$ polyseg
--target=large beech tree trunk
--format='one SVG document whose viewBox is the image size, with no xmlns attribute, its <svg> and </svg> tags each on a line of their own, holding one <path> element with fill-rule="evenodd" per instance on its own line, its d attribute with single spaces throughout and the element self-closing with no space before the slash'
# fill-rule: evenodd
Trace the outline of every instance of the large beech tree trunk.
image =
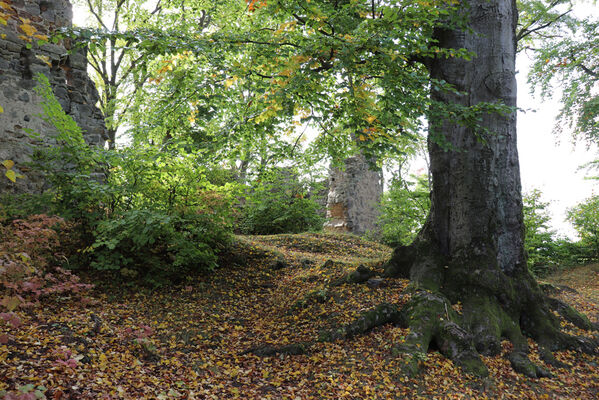
<svg viewBox="0 0 599 400">
<path fill-rule="evenodd" d="M 497 267 L 506 274 L 526 268 L 523 246 L 523 221 L 519 164 L 516 141 L 516 111 L 506 116 L 496 113 L 484 115 L 481 125 L 490 132 L 475 134 L 472 129 L 455 124 L 446 119 L 434 119 L 430 122 L 429 149 L 433 186 L 432 196 L 431 227 L 441 253 L 452 258 L 476 254 L 488 257 L 490 269 Z M 470 107 L 486 101 L 516 107 L 515 52 L 516 48 L 515 35 L 517 12 L 513 0 L 471 0 L 468 11 L 474 32 L 437 31 L 437 37 L 440 47 L 471 50 L 476 56 L 471 62 L 461 58 L 437 59 L 431 63 L 430 72 L 432 78 L 450 83 L 464 95 L 437 91 L 432 92 L 433 99 Z M 452 146 L 447 151 L 436 143 L 441 140 Z"/>
<path fill-rule="evenodd" d="M 523 241 L 524 233 L 519 165 L 516 143 L 516 110 L 508 114 L 490 113 L 483 116 L 481 125 L 489 131 L 478 133 L 447 118 L 431 118 L 429 129 L 429 148 L 433 184 L 431 213 L 423 230 L 411 246 L 397 248 L 386 270 L 387 275 L 403 276 L 412 280 L 415 291 L 409 303 L 400 311 L 384 306 L 361 322 L 360 328 L 385 322 L 397 321 L 410 328 L 410 333 L 401 348 L 415 357 L 406 366 L 408 372 L 415 372 L 419 354 L 432 344 L 468 372 L 485 375 L 487 370 L 477 354 L 499 354 L 502 337 L 510 340 L 514 346 L 509 358 L 514 369 L 532 377 L 546 376 L 548 372 L 528 359 L 527 335 L 538 341 L 546 362 L 559 364 L 550 352 L 559 349 L 573 349 L 595 353 L 597 345 L 593 341 L 568 336 L 560 331 L 559 319 L 551 312 L 552 307 L 585 329 L 593 328 L 588 320 L 563 303 L 548 300 L 527 269 Z M 470 50 L 476 55 L 469 61 L 461 58 L 435 59 L 430 64 L 431 77 L 452 84 L 462 95 L 438 90 L 432 92 L 433 99 L 450 104 L 473 106 L 485 102 L 516 107 L 515 52 L 515 33 L 517 12 L 514 0 L 468 0 L 465 8 L 472 31 L 438 30 L 435 35 L 440 47 Z M 349 325 L 342 333 L 348 334 L 357 330 Z M 461 304 L 461 312 L 454 311 L 455 304 Z"/>
</svg>

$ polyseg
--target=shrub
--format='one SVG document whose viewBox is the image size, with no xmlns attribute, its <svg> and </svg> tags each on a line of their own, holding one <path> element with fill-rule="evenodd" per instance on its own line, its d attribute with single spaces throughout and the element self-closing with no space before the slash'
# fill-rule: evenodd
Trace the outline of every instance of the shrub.
<svg viewBox="0 0 599 400">
<path fill-rule="evenodd" d="M 245 201 L 241 207 L 240 230 L 246 234 L 266 234 L 297 233 L 314 230 L 320 230 L 324 222 L 324 218 L 318 212 L 320 207 L 315 196 L 310 194 L 316 192 L 308 183 L 299 179 L 297 174 L 287 169 L 273 169 L 263 174 L 247 191 Z"/>
<path fill-rule="evenodd" d="M 409 181 L 405 181 L 400 178 L 396 178 L 392 180 L 389 190 L 384 194 L 381 201 L 379 222 L 382 232 L 382 241 L 386 244 L 393 247 L 410 244 L 424 223 L 430 208 L 430 202 L 428 184 L 428 178 L 425 174 L 417 177 L 411 176 L 415 180 Z"/>
<path fill-rule="evenodd" d="M 167 281 L 177 281 L 193 272 L 213 270 L 217 265 L 217 254 L 228 241 L 229 237 L 224 229 L 205 214 L 187 215 L 171 215 L 155 210 L 142 209 L 126 211 L 120 218 L 103 220 L 97 225 L 96 239 L 90 249 L 94 254 L 92 267 L 98 270 L 118 270 L 124 278 L 134 278 L 139 275 L 152 284 L 159 285 Z"/>
<path fill-rule="evenodd" d="M 93 286 L 80 282 L 78 277 L 70 272 L 59 267 L 61 260 L 64 256 L 60 249 L 58 230 L 65 228 L 67 224 L 62 218 L 43 215 L 34 215 L 22 220 L 16 220 L 6 225 L 0 225 L 0 289 L 0 293 L 5 294 L 0 299 L 0 318 L 0 322 L 4 321 L 12 329 L 17 329 L 21 324 L 19 316 L 15 313 L 18 308 L 32 306 L 39 300 L 43 298 L 51 298 L 55 300 L 62 297 L 83 296 Z M 0 344 L 8 342 L 8 336 L 0 334 Z"/>
<path fill-rule="evenodd" d="M 50 187 L 46 194 L 51 200 L 51 211 L 68 219 L 74 219 L 91 225 L 103 216 L 105 205 L 110 203 L 111 191 L 115 189 L 104 184 L 108 153 L 97 147 L 92 148 L 84 140 L 81 130 L 73 119 L 65 113 L 60 104 L 54 96 L 48 80 L 43 74 L 38 74 L 36 78 L 39 84 L 34 90 L 45 100 L 41 103 L 44 111 L 44 119 L 54 127 L 55 131 L 50 137 L 52 141 L 51 145 L 42 144 L 36 147 L 32 167 L 43 174 L 44 179 Z"/>
<path fill-rule="evenodd" d="M 110 151 L 86 145 L 79 127 L 62 109 L 54 97 L 45 77 L 39 76 L 40 86 L 37 90 L 45 100 L 44 107 L 47 121 L 53 124 L 57 132 L 54 138 L 56 145 L 38 147 L 34 167 L 43 172 L 50 186 L 48 193 L 53 211 L 71 221 L 76 221 L 82 229 L 81 238 L 86 251 L 76 264 L 104 271 L 119 271 L 122 276 L 128 279 L 139 276 L 154 284 L 163 284 L 168 280 L 178 280 L 192 271 L 213 269 L 216 265 L 216 255 L 228 242 L 231 225 L 231 211 L 235 190 L 234 183 L 224 183 L 221 187 L 210 183 L 206 177 L 207 167 L 202 165 L 202 154 L 191 152 L 189 144 L 173 142 L 161 147 L 145 145 Z"/>
<path fill-rule="evenodd" d="M 529 270 L 535 274 L 540 276 L 546 274 L 557 267 L 561 259 L 559 249 L 565 246 L 565 240 L 557 241 L 555 237 L 556 232 L 550 229 L 550 217 L 547 209 L 551 203 L 541 201 L 542 194 L 540 190 L 535 189 L 530 192 L 523 195 L 523 208 L 525 231 L 525 247 L 527 254 L 527 262 Z"/>
<path fill-rule="evenodd" d="M 51 204 L 53 201 L 53 197 L 50 193 L 36 195 L 28 194 L 29 193 L 17 194 L 12 193 L 8 194 L 0 195 L 0 223 L 6 224 L 17 219 L 24 219 L 31 215 L 37 215 L 41 214 L 52 215 L 53 208 Z"/>
<path fill-rule="evenodd" d="M 580 244 L 591 261 L 599 259 L 599 196 L 592 196 L 572 208 L 568 212 L 567 219 L 573 224 L 581 239 Z"/>
<path fill-rule="evenodd" d="M 556 232 L 550 229 L 550 217 L 547 209 L 550 203 L 542 201 L 542 193 L 536 189 L 523 196 L 523 204 L 525 231 L 525 248 L 527 252 L 527 259 L 529 270 L 537 276 L 543 276 L 554 271 L 559 267 L 565 267 L 589 263 L 596 259 L 596 254 L 594 250 L 594 246 L 584 239 L 574 243 L 570 239 L 556 237 Z M 572 220 L 576 207 L 570 211 L 568 218 Z M 584 220 L 584 213 L 576 215 Z"/>
<path fill-rule="evenodd" d="M 69 271 L 59 267 L 65 257 L 61 249 L 61 244 L 59 238 L 59 231 L 66 229 L 67 224 L 61 217 L 42 215 L 33 215 L 24 220 L 15 220 L 9 225 L 0 227 L 0 233 L 3 239 L 0 245 L 0 285 L 8 290 L 9 295 L 36 300 L 41 297 L 57 294 L 80 294 L 92 286 L 79 283 L 79 279 Z"/>
</svg>

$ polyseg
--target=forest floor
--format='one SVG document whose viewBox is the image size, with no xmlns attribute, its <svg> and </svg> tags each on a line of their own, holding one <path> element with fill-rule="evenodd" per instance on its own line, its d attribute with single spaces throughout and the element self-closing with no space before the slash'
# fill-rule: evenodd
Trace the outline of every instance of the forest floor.
<svg viewBox="0 0 599 400">
<path fill-rule="evenodd" d="M 410 380 L 399 373 L 403 356 L 394 349 L 408 332 L 398 327 L 384 326 L 350 340 L 327 343 L 316 342 L 320 331 L 350 322 L 361 313 L 383 302 L 402 304 L 409 298 L 408 281 L 400 279 L 374 280 L 361 284 L 333 284 L 341 277 L 354 270 L 359 263 L 381 271 L 381 265 L 390 255 L 390 248 L 346 235 L 304 234 L 239 238 L 245 256 L 207 276 L 195 278 L 175 289 L 143 290 L 130 288 L 119 291 L 95 289 L 87 301 L 64 298 L 19 313 L 23 326 L 9 332 L 7 326 L 0 326 L 0 334 L 10 333 L 11 339 L 0 347 L 0 390 L 43 393 L 49 399 L 376 399 L 599 399 L 599 357 L 567 352 L 557 353 L 557 358 L 568 365 L 567 369 L 548 368 L 556 377 L 533 380 L 513 372 L 508 361 L 501 356 L 483 358 L 491 373 L 485 380 L 467 376 L 437 352 L 429 352 L 422 360 L 422 374 Z M 556 295 L 596 321 L 599 316 L 599 264 L 561 272 L 545 280 L 563 289 Z M 304 354 L 264 354 L 293 343 L 309 343 Z M 531 359 L 540 363 L 535 343 L 531 342 Z M 293 352 L 301 353 L 301 348 L 288 347 Z M 509 344 L 504 342 L 504 355 L 509 349 Z M 565 330 L 576 330 L 564 323 Z"/>
</svg>

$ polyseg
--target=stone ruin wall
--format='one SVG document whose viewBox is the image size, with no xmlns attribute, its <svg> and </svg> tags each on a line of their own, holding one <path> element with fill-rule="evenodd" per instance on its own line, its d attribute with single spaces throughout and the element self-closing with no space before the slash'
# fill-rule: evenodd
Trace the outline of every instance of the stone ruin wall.
<svg viewBox="0 0 599 400">
<path fill-rule="evenodd" d="M 56 97 L 66 112 L 73 117 L 83 131 L 85 140 L 91 145 L 103 146 L 106 139 L 106 131 L 102 114 L 96 106 L 98 94 L 93 83 L 88 76 L 86 54 L 81 50 L 68 54 L 72 44 L 67 40 L 55 44 L 51 43 L 39 44 L 39 40 L 59 28 L 72 26 L 72 5 L 66 0 L 41 1 L 37 0 L 0 0 L 0 106 L 4 111 L 0 116 L 0 161 L 11 160 L 15 162 L 14 171 L 25 175 L 25 179 L 18 179 L 16 184 L 9 181 L 4 175 L 5 169 L 0 164 L 0 193 L 39 192 L 43 186 L 43 181 L 24 165 L 31 158 L 33 141 L 26 133 L 26 128 L 40 134 L 45 142 L 49 142 L 48 134 L 54 129 L 41 118 L 42 111 L 40 98 L 33 90 L 37 83 L 34 78 L 38 72 L 48 76 Z"/>
<path fill-rule="evenodd" d="M 327 222 L 324 228 L 329 231 L 346 232 L 362 235 L 369 233 L 376 234 L 379 230 L 377 223 L 379 212 L 378 207 L 383 191 L 383 179 L 381 170 L 372 170 L 367 160 L 361 155 L 356 155 L 345 160 L 345 169 L 332 168 L 330 174 L 328 199 L 327 204 Z"/>
</svg>

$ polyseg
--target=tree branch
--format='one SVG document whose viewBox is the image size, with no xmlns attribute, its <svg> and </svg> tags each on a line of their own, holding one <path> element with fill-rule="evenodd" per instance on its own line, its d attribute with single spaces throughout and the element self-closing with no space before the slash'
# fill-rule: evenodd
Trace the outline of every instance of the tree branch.
<svg viewBox="0 0 599 400">
<path fill-rule="evenodd" d="M 579 67 L 587 74 L 599 79 L 599 73 L 595 72 L 589 68 L 582 64 L 579 64 Z"/>
<path fill-rule="evenodd" d="M 516 35 L 516 40 L 517 42 L 530 35 L 534 33 L 544 29 L 555 23 L 562 18 L 568 14 L 573 10 L 570 9 L 565 12 L 559 15 L 552 20 L 544 24 L 532 29 L 530 29 L 533 25 L 540 21 L 534 21 L 526 27 L 520 30 Z"/>
<path fill-rule="evenodd" d="M 98 13 L 96 11 L 93 6 L 91 2 L 91 0 L 87 0 L 88 7 L 90 12 L 92 13 L 100 25 L 107 31 L 109 31 L 108 27 L 105 25 L 102 19 Z"/>
</svg>

